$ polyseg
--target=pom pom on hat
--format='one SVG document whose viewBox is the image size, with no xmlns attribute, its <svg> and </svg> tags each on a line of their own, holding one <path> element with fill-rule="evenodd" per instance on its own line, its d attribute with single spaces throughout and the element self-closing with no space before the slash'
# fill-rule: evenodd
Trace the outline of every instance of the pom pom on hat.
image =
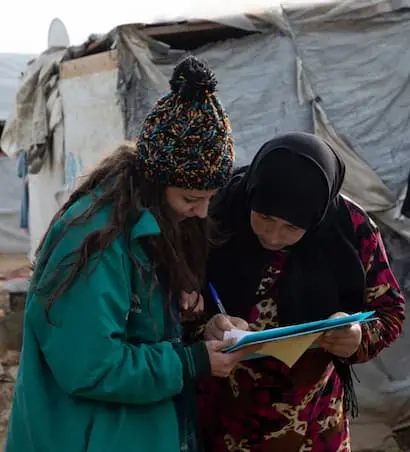
<svg viewBox="0 0 410 452">
<path fill-rule="evenodd" d="M 173 93 L 178 95 L 185 99 L 197 99 L 201 100 L 205 95 L 210 93 L 214 94 L 216 90 L 217 82 L 215 75 L 205 63 L 193 57 L 187 57 L 174 69 L 172 77 L 170 81 L 170 86 Z"/>
</svg>

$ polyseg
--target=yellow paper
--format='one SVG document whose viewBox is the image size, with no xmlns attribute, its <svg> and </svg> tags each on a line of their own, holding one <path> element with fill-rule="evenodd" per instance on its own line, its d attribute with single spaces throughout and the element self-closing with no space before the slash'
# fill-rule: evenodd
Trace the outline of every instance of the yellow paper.
<svg viewBox="0 0 410 452">
<path fill-rule="evenodd" d="M 259 353 L 271 356 L 281 361 L 289 367 L 292 367 L 298 360 L 311 346 L 322 333 L 323 332 L 314 333 L 282 339 L 277 340 L 264 343 Z"/>
<path fill-rule="evenodd" d="M 289 367 L 292 367 L 298 360 L 324 332 L 323 332 L 309 333 L 307 334 L 280 339 L 271 340 L 262 344 L 262 348 L 256 353 L 274 357 L 281 361 Z M 238 341 L 244 337 L 245 337 L 253 333 L 248 331 L 234 329 L 225 332 L 224 337 L 225 340 L 230 339 L 234 339 Z M 249 346 L 253 346 L 256 344 L 251 344 Z M 242 348 L 246 350 L 247 346 Z"/>
</svg>

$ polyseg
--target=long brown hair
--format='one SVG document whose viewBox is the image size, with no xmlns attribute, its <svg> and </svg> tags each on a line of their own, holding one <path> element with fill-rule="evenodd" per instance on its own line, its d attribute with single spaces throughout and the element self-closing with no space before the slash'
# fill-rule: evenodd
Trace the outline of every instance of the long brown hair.
<svg viewBox="0 0 410 452">
<path fill-rule="evenodd" d="M 48 260 L 55 247 L 63 238 L 68 228 L 86 223 L 99 211 L 108 205 L 111 206 L 110 220 L 106 226 L 93 232 L 86 237 L 78 249 L 69 254 L 57 267 L 50 277 L 44 278 L 47 282 L 33 287 L 35 294 L 46 299 L 46 314 L 49 321 L 50 309 L 57 298 L 64 294 L 80 272 L 88 270 L 90 258 L 98 253 L 101 254 L 122 234 L 129 246 L 131 229 L 142 213 L 142 209 L 149 209 L 156 219 L 162 234 L 148 238 L 150 247 L 153 252 L 153 271 L 159 267 L 166 272 L 166 276 L 169 283 L 169 295 L 166 299 L 169 305 L 172 294 L 179 295 L 183 289 L 188 292 L 195 291 L 200 293 L 205 276 L 206 261 L 208 250 L 208 222 L 198 218 L 177 222 L 174 215 L 165 198 L 165 187 L 148 182 L 141 174 L 136 166 L 136 146 L 132 143 L 125 143 L 104 159 L 83 181 L 55 215 L 36 252 L 36 268 Z M 64 216 L 65 212 L 82 197 L 94 193 L 98 187 L 98 192 L 89 208 L 74 218 L 67 220 Z M 52 228 L 59 221 L 65 222 L 63 232 L 49 245 L 45 246 L 47 236 Z M 128 246 L 127 253 L 141 274 L 141 267 L 132 255 Z"/>
</svg>

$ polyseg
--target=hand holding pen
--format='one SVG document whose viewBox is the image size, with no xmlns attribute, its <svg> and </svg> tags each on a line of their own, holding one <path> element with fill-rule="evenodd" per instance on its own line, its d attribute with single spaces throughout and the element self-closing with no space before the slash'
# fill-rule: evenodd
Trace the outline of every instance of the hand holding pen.
<svg viewBox="0 0 410 452">
<path fill-rule="evenodd" d="M 249 330 L 249 326 L 246 321 L 238 317 L 229 316 L 226 311 L 214 286 L 209 282 L 209 287 L 213 300 L 218 308 L 220 313 L 213 316 L 208 322 L 205 328 L 205 340 L 223 340 L 225 331 L 231 331 L 232 329 Z"/>
<path fill-rule="evenodd" d="M 257 353 L 260 348 L 260 344 L 230 353 L 223 352 L 229 342 L 232 346 L 232 340 L 224 341 L 224 333 L 233 329 L 237 329 L 248 330 L 248 324 L 242 319 L 227 315 L 226 311 L 214 286 L 210 282 L 209 287 L 211 294 L 213 300 L 217 306 L 220 313 L 213 316 L 207 324 L 205 328 L 205 341 L 208 351 L 213 376 L 225 377 L 229 376 L 235 366 L 243 359 L 253 353 Z"/>
</svg>

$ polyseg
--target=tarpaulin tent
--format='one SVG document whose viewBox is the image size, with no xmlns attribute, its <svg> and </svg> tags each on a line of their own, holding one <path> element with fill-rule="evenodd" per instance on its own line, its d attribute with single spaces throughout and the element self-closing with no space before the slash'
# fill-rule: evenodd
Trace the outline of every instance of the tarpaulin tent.
<svg viewBox="0 0 410 452">
<path fill-rule="evenodd" d="M 27 233 L 20 228 L 20 216 L 21 202 L 23 190 L 23 181 L 17 177 L 16 162 L 5 156 L 0 154 L 0 253 L 24 253 L 28 252 L 29 246 L 29 241 Z M 26 69 L 28 61 L 33 57 L 29 55 L 11 54 L 0 54 L 0 136 L 3 129 L 4 123 L 12 113 L 15 106 L 15 98 L 22 76 Z"/>
</svg>

